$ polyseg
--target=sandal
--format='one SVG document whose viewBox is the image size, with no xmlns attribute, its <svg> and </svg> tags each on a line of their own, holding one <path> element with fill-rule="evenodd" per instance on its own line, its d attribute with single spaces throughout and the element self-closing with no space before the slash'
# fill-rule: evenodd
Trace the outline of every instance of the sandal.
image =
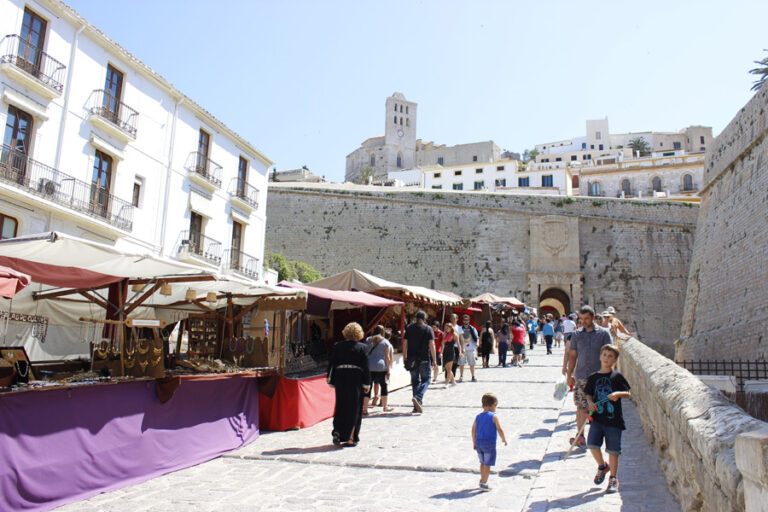
<svg viewBox="0 0 768 512">
<path fill-rule="evenodd" d="M 380 397 L 376 396 L 371 400 L 371 406 L 377 406 L 379 403 L 379 398 Z"/>
<path fill-rule="evenodd" d="M 387 406 L 387 407 L 382 408 L 383 412 L 390 412 L 394 410 L 392 407 Z"/>
</svg>

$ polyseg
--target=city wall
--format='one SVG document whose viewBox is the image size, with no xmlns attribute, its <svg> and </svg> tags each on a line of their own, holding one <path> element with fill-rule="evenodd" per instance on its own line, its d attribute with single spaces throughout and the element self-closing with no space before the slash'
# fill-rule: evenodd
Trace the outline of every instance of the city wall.
<svg viewBox="0 0 768 512">
<path fill-rule="evenodd" d="M 742 109 L 710 146 L 704 165 L 704 186 L 701 193 L 701 202 L 681 332 L 681 339 L 676 348 L 676 359 L 740 360 L 768 360 L 768 334 L 765 328 L 768 320 L 768 155 L 768 86 L 764 86 Z"/>
<path fill-rule="evenodd" d="M 641 411 L 640 417 L 645 435 L 659 459 L 670 488 L 679 500 L 683 511 L 709 511 L 713 512 L 742 511 L 768 511 L 768 424 L 753 418 L 716 390 L 708 386 L 692 374 L 633 338 L 627 338 L 620 341 L 622 351 L 618 367 L 631 385 L 632 399 Z"/>
<path fill-rule="evenodd" d="M 442 191 L 405 191 L 376 187 L 293 184 L 271 185 L 268 195 L 266 249 L 311 264 L 326 276 L 354 268 L 396 281 L 450 291 L 469 297 L 485 292 L 515 296 L 535 306 L 548 285 L 558 287 L 570 297 L 572 311 L 587 303 L 601 309 L 614 306 L 620 318 L 647 343 L 669 356 L 679 331 L 698 208 L 690 204 L 586 198 L 573 198 Z M 577 233 L 572 242 L 559 243 L 570 234 L 562 231 L 562 225 Z"/>
</svg>

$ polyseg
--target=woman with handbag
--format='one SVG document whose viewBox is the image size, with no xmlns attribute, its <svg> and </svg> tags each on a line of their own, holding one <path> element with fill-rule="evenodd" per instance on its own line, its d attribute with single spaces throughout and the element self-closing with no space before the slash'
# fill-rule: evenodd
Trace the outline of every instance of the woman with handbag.
<svg viewBox="0 0 768 512">
<path fill-rule="evenodd" d="M 354 322 L 347 325 L 342 332 L 345 340 L 335 343 L 329 362 L 328 377 L 328 384 L 335 389 L 336 402 L 333 423 L 332 437 L 334 445 L 356 446 L 359 441 L 359 433 L 362 421 L 363 403 L 364 394 L 370 389 L 371 378 L 369 369 L 368 350 L 365 344 L 360 342 L 364 335 L 362 327 Z"/>
</svg>

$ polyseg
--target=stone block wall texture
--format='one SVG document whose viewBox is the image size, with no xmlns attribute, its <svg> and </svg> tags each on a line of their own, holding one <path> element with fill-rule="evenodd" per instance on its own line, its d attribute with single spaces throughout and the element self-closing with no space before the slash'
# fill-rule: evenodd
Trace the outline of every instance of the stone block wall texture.
<svg viewBox="0 0 768 512">
<path fill-rule="evenodd" d="M 715 140 L 706 156 L 699 218 L 689 278 L 680 342 L 676 350 L 676 359 L 768 360 L 768 277 L 768 136 L 768 86 L 763 86 Z"/>
<path fill-rule="evenodd" d="M 766 423 L 751 417 L 718 391 L 706 385 L 689 372 L 633 338 L 626 338 L 619 341 L 622 351 L 618 367 L 631 385 L 632 399 L 638 406 L 644 432 L 659 459 L 671 490 L 679 500 L 683 511 L 725 512 L 745 510 L 744 485 L 741 472 L 738 467 L 735 446 L 737 436 L 768 427 Z M 762 469 L 764 473 L 768 465 L 767 459 Z"/>
<path fill-rule="evenodd" d="M 573 270 L 584 274 L 582 303 L 594 304 L 601 310 L 613 305 L 626 325 L 656 349 L 671 355 L 672 343 L 679 331 L 698 206 L 686 204 L 599 199 L 527 196 L 469 192 L 391 191 L 380 187 L 305 186 L 271 185 L 268 197 L 266 251 L 282 252 L 285 256 L 311 264 L 326 276 L 354 268 L 394 281 L 451 291 L 468 298 L 484 292 L 517 296 L 526 302 L 531 299 L 527 275 L 531 268 L 530 219 L 548 214 L 578 218 L 580 251 L 578 267 Z"/>
</svg>

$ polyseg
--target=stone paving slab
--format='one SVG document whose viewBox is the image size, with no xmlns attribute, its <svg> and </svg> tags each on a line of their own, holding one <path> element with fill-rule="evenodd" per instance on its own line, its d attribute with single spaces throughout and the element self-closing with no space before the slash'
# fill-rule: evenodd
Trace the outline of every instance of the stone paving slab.
<svg viewBox="0 0 768 512">
<path fill-rule="evenodd" d="M 377 407 L 364 419 L 359 447 L 338 449 L 330 443 L 331 420 L 304 430 L 266 433 L 248 446 L 201 465 L 176 472 L 136 485 L 60 508 L 69 511 L 152 511 L 156 510 L 301 511 L 309 510 L 334 511 L 497 510 L 514 511 L 672 511 L 681 509 L 668 490 L 663 475 L 644 438 L 635 409 L 625 401 L 625 411 L 628 427 L 623 440 L 625 453 L 620 460 L 620 494 L 607 495 L 592 483 L 596 465 L 590 454 L 576 451 L 566 462 L 562 460 L 575 429 L 575 411 L 570 394 L 563 402 L 552 399 L 553 383 L 560 373 L 562 348 L 549 357 L 541 350 L 533 351 L 529 367 L 477 369 L 478 383 L 466 382 L 447 389 L 441 382 L 427 390 L 424 414 L 411 414 L 410 389 L 402 389 L 391 394 L 392 413 L 382 413 Z M 510 445 L 498 444 L 498 460 L 491 479 L 492 492 L 480 493 L 477 488 L 479 466 L 469 438 L 474 416 L 480 411 L 480 398 L 484 392 L 493 392 L 501 399 L 498 414 Z"/>
</svg>

